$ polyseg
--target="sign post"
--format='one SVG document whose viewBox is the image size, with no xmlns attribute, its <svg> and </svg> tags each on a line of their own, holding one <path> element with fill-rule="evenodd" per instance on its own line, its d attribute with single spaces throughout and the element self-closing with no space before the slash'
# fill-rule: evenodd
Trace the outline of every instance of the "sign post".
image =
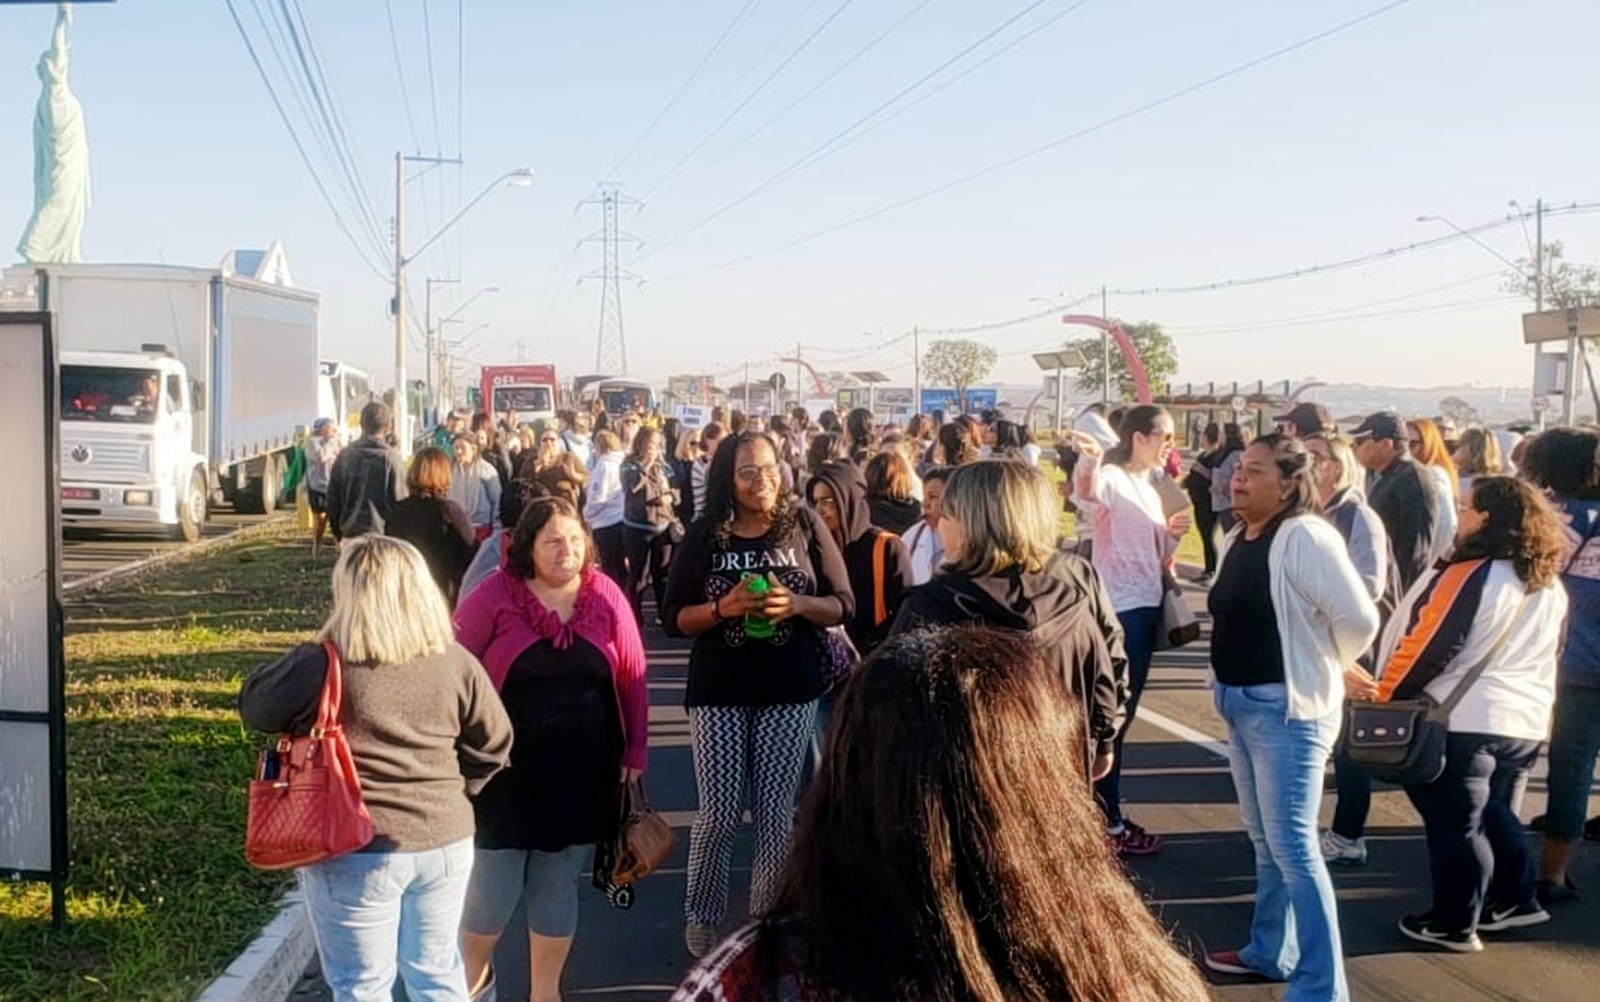
<svg viewBox="0 0 1600 1002">
<path fill-rule="evenodd" d="M 1576 398 L 1580 388 L 1579 369 L 1586 338 L 1600 336 L 1600 306 L 1582 306 L 1523 314 L 1524 343 L 1536 345 L 1548 341 L 1565 341 L 1567 345 L 1564 384 L 1561 388 L 1563 424 L 1573 424 L 1576 412 Z"/>
<path fill-rule="evenodd" d="M 59 564 L 59 415 L 56 347 L 48 313 L 0 312 L 0 399 L 6 399 L 24 432 L 12 439 L 15 476 L 0 478 L 0 583 L 0 877 L 51 883 L 53 924 L 58 929 L 65 926 L 67 859 L 65 723 L 65 686 Z"/>
</svg>

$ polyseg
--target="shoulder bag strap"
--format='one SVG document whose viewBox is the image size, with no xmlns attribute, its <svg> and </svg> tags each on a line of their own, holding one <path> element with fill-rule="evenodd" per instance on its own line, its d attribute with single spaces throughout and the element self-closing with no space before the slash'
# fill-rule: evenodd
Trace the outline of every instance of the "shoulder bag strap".
<svg viewBox="0 0 1600 1002">
<path fill-rule="evenodd" d="M 338 727 L 342 705 L 342 669 L 339 653 L 332 641 L 325 641 L 322 645 L 327 657 L 328 665 L 324 683 L 319 700 L 318 716 L 311 736 L 318 738 Z"/>
<path fill-rule="evenodd" d="M 1504 646 L 1526 607 L 1531 595 L 1525 590 L 1511 618 L 1487 653 L 1464 675 L 1441 705 L 1443 715 L 1447 718 L 1464 697 L 1467 691 L 1476 681 Z"/>
<path fill-rule="evenodd" d="M 888 542 L 893 535 L 887 532 L 880 532 L 874 541 L 873 560 L 874 590 L 874 626 L 880 625 L 888 619 L 885 594 L 885 555 Z"/>
</svg>

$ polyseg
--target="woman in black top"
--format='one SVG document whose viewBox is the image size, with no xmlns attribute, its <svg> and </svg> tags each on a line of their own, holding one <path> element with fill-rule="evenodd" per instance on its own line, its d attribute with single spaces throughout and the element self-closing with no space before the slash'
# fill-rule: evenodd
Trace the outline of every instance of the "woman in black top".
<svg viewBox="0 0 1600 1002">
<path fill-rule="evenodd" d="M 903 535 L 922 519 L 921 505 L 912 498 L 912 470 L 910 465 L 898 451 L 883 451 L 872 457 L 864 469 L 865 494 L 871 524 L 894 535 Z"/>
<path fill-rule="evenodd" d="M 750 910 L 755 915 L 770 909 L 791 836 L 793 806 L 823 684 L 821 629 L 847 620 L 855 606 L 840 549 L 814 512 L 796 507 L 782 490 L 777 452 L 766 436 L 743 431 L 721 442 L 706 476 L 706 512 L 690 527 L 673 561 L 662 612 L 663 625 L 670 635 L 693 637 L 686 696 L 700 809 L 691 832 L 685 938 L 690 952 L 699 957 L 713 946 L 726 909 L 730 858 L 748 784 L 756 831 Z"/>
<path fill-rule="evenodd" d="M 845 623 L 845 630 L 856 648 L 864 658 L 885 638 L 903 596 L 913 585 L 909 552 L 898 536 L 870 523 L 864 483 L 857 467 L 845 460 L 826 464 L 806 482 L 806 502 L 818 514 L 842 552 L 856 600 L 855 614 Z"/>
<path fill-rule="evenodd" d="M 477 545 L 474 527 L 464 510 L 448 497 L 452 475 L 450 459 L 442 449 L 428 446 L 414 456 L 407 477 L 408 497 L 396 503 L 384 523 L 384 534 L 410 542 L 422 553 L 434 580 L 452 608 L 457 600 L 461 580 L 474 555 Z"/>
<path fill-rule="evenodd" d="M 678 493 L 664 452 L 662 432 L 652 428 L 642 427 L 635 435 L 628 458 L 621 465 L 626 550 L 628 563 L 627 592 L 638 622 L 643 623 L 643 598 L 646 585 L 652 588 L 659 609 L 664 597 L 667 571 L 672 555 Z"/>
<path fill-rule="evenodd" d="M 1216 458 L 1214 454 L 1223 439 L 1220 423 L 1213 421 L 1207 424 L 1201 436 L 1201 450 L 1192 463 L 1182 484 L 1194 509 L 1196 527 L 1201 539 L 1203 551 L 1203 573 L 1195 582 L 1199 584 L 1209 583 L 1216 570 L 1216 548 L 1215 531 L 1218 521 L 1217 513 L 1213 510 L 1211 490 Z"/>
</svg>

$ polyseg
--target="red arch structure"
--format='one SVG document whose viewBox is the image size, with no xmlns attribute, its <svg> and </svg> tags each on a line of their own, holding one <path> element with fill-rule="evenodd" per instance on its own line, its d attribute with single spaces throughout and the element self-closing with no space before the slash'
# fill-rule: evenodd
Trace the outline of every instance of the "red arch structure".
<svg viewBox="0 0 1600 1002">
<path fill-rule="evenodd" d="M 1124 356 L 1134 383 L 1136 403 L 1148 404 L 1153 401 L 1146 370 L 1133 342 L 1117 322 L 1090 315 L 1063 315 L 1062 323 L 1088 326 L 1106 333 L 1114 340 Z"/>
</svg>

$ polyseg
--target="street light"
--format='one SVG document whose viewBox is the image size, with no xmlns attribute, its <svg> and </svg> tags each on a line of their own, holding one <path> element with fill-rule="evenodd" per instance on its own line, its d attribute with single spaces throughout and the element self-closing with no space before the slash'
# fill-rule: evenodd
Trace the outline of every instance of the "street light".
<svg viewBox="0 0 1600 1002">
<path fill-rule="evenodd" d="M 406 162 L 416 162 L 437 165 L 443 163 L 460 163 L 459 159 L 413 156 L 397 152 L 395 156 L 394 291 L 396 388 L 394 422 L 403 456 L 409 456 L 411 448 L 411 434 L 409 424 L 409 404 L 406 385 L 405 268 L 432 245 L 499 186 L 526 187 L 531 185 L 534 174 L 532 167 L 522 167 L 505 172 L 497 177 L 408 255 L 404 243 L 404 191 Z"/>
<path fill-rule="evenodd" d="M 1522 266 L 1514 262 L 1470 232 L 1461 227 L 1447 217 L 1436 215 L 1422 215 L 1415 218 L 1417 223 L 1439 222 L 1447 226 L 1463 237 L 1470 240 L 1488 253 L 1520 274 L 1523 270 Z"/>
<path fill-rule="evenodd" d="M 441 327 L 446 323 L 452 322 L 474 302 L 483 295 L 500 291 L 500 287 L 491 285 L 480 288 L 470 296 L 451 313 L 437 322 L 437 326 Z M 432 339 L 435 332 L 435 325 L 430 319 L 427 332 L 430 355 L 429 362 L 431 367 L 434 363 L 432 354 L 435 350 Z M 438 366 L 440 374 L 439 382 L 441 386 L 449 382 L 444 376 L 443 363 L 439 362 Z M 442 356 L 444 351 L 442 344 L 437 348 L 438 354 Z M 431 299 L 428 305 L 429 316 L 431 319 Z M 440 394 L 441 399 L 445 399 L 446 395 Z M 430 389 L 434 388 L 430 381 Z"/>
</svg>

